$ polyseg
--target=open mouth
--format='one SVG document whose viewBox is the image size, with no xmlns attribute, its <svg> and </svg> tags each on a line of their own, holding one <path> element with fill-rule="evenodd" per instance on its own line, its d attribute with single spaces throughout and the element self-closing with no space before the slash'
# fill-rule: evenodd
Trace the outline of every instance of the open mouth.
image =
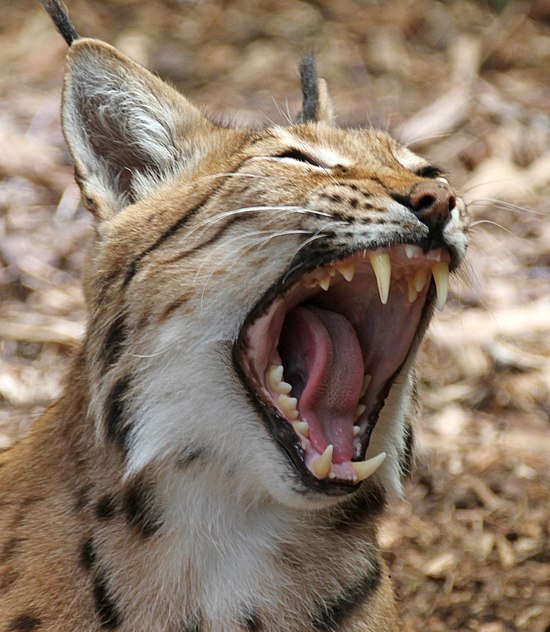
<svg viewBox="0 0 550 632">
<path fill-rule="evenodd" d="M 444 306 L 447 296 L 450 255 L 444 248 L 425 251 L 416 245 L 397 245 L 372 251 L 362 250 L 344 258 L 313 269 L 271 290 L 247 318 L 237 343 L 235 357 L 246 385 L 261 408 L 269 430 L 286 452 L 306 484 L 327 493 L 347 493 L 376 471 L 385 458 L 384 452 L 364 460 L 371 435 L 395 378 L 426 327 L 434 297 L 439 308 Z"/>
</svg>

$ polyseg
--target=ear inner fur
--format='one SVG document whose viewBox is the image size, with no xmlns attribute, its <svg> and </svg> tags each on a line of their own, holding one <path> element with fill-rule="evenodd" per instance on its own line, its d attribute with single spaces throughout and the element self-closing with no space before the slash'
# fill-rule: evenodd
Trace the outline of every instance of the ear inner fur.
<svg viewBox="0 0 550 632">
<path fill-rule="evenodd" d="M 95 207 L 104 218 L 113 215 L 127 205 L 143 198 L 195 160 L 205 151 L 204 138 L 215 128 L 204 115 L 181 95 L 141 66 L 107 44 L 96 40 L 83 38 L 73 43 L 69 51 L 63 101 L 63 126 L 66 139 L 72 154 L 84 196 L 94 200 Z"/>
</svg>

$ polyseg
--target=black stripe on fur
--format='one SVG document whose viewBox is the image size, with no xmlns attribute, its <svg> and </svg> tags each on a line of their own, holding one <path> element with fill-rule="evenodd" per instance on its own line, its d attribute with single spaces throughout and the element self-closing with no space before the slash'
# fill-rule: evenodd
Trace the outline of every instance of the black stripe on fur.
<svg viewBox="0 0 550 632">
<path fill-rule="evenodd" d="M 27 614 L 24 614 L 19 616 L 10 622 L 7 628 L 7 632 L 32 632 L 38 629 L 41 625 L 41 620 L 31 615 Z"/>
<path fill-rule="evenodd" d="M 334 516 L 329 523 L 330 527 L 340 532 L 349 530 L 358 527 L 362 529 L 366 522 L 372 523 L 384 511 L 386 504 L 386 497 L 383 488 L 376 486 L 370 486 L 361 490 L 335 510 Z"/>
<path fill-rule="evenodd" d="M 343 623 L 354 615 L 357 610 L 377 589 L 379 585 L 381 572 L 379 563 L 375 560 L 370 562 L 373 567 L 370 572 L 362 577 L 355 583 L 349 586 L 343 588 L 342 592 L 336 599 L 327 601 L 321 605 L 318 606 L 317 611 L 310 616 L 313 628 L 319 632 L 336 632 L 340 630 Z"/>
<path fill-rule="evenodd" d="M 139 481 L 128 488 L 123 497 L 123 508 L 127 523 L 131 528 L 136 529 L 143 538 L 149 538 L 158 530 L 163 522 L 153 506 L 153 501 L 154 495 L 151 487 L 143 482 Z"/>
<path fill-rule="evenodd" d="M 125 315 L 122 313 L 116 316 L 109 326 L 103 344 L 103 357 L 106 368 L 108 368 L 116 363 L 120 356 L 124 345 L 124 340 L 126 332 Z"/>
<path fill-rule="evenodd" d="M 127 286 L 137 271 L 137 267 L 142 259 L 160 246 L 182 228 L 206 205 L 213 195 L 217 192 L 217 188 L 209 194 L 198 204 L 189 210 L 172 225 L 165 232 L 161 234 L 157 240 L 133 259 L 130 265 L 123 282 L 123 289 Z"/>
<path fill-rule="evenodd" d="M 94 600 L 96 611 L 100 620 L 100 626 L 104 629 L 115 629 L 120 625 L 122 620 L 119 612 L 109 593 L 106 581 L 104 577 L 100 575 L 95 580 L 93 590 Z"/>
<path fill-rule="evenodd" d="M 129 377 L 124 377 L 117 381 L 112 389 L 107 401 L 106 420 L 106 424 L 107 438 L 112 441 L 124 452 L 126 452 L 126 440 L 128 429 L 125 424 L 124 413 L 124 398 L 130 382 Z"/>
<path fill-rule="evenodd" d="M 130 282 L 137 271 L 137 267 L 141 260 L 159 247 L 178 232 L 196 215 L 202 210 L 223 187 L 226 181 L 225 179 L 216 186 L 196 205 L 187 211 L 163 233 L 158 237 L 156 241 L 139 254 L 131 261 L 122 284 L 123 288 L 127 287 Z M 245 160 L 234 167 L 231 171 L 236 172 L 241 168 Z"/>
<path fill-rule="evenodd" d="M 90 537 L 81 545 L 80 554 L 80 561 L 82 568 L 86 571 L 90 571 L 94 565 L 96 557 L 96 553 L 92 537 Z"/>
</svg>

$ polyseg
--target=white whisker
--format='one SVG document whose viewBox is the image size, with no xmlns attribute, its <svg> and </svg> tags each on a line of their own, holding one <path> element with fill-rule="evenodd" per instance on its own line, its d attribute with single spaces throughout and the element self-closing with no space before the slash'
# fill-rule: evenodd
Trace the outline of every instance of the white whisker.
<svg viewBox="0 0 550 632">
<path fill-rule="evenodd" d="M 152 358 L 158 357 L 166 352 L 166 349 L 160 351 L 156 353 L 148 354 L 142 354 L 128 353 L 127 355 L 130 357 L 141 359 Z"/>
<path fill-rule="evenodd" d="M 239 215 L 250 214 L 258 212 L 266 213 L 281 212 L 283 211 L 288 214 L 293 213 L 307 215 L 314 215 L 324 217 L 332 217 L 329 213 L 305 208 L 301 206 L 288 206 L 283 205 L 279 206 L 257 206 L 245 207 L 222 212 L 217 214 L 213 217 L 207 218 L 198 224 L 187 234 L 187 239 L 196 231 L 203 228 L 204 229 L 200 236 L 202 236 L 206 230 L 215 224 L 225 219 Z"/>
<path fill-rule="evenodd" d="M 287 112 L 285 113 L 281 107 L 279 105 L 274 97 L 272 96 L 272 100 L 277 110 L 281 117 L 285 120 L 287 124 L 291 126 L 294 125 L 294 121 L 292 119 L 288 110 L 288 100 L 286 103 L 287 108 Z"/>
<path fill-rule="evenodd" d="M 521 213 L 527 213 L 543 217 L 548 216 L 548 212 L 540 211 L 527 207 L 494 198 L 479 198 L 468 203 L 469 206 L 483 205 L 492 204 L 494 208 L 507 211 Z"/>
<path fill-rule="evenodd" d="M 221 172 L 220 173 L 212 174 L 199 177 L 193 182 L 198 182 L 200 181 L 214 179 L 222 177 L 244 177 L 262 179 L 271 179 L 281 177 L 276 175 L 257 174 L 245 172 L 229 172 L 225 173 Z"/>
<path fill-rule="evenodd" d="M 213 275 L 217 267 L 223 264 L 227 258 L 233 259 L 239 256 L 240 252 L 247 252 L 251 249 L 263 246 L 274 238 L 302 234 L 310 235 L 311 231 L 295 229 L 293 230 L 286 230 L 275 232 L 266 230 L 247 233 L 243 235 L 239 235 L 223 243 L 223 249 L 227 251 L 228 245 L 242 239 L 256 237 L 263 237 L 263 239 L 258 239 L 255 243 L 249 244 L 245 244 L 240 248 L 226 252 L 225 257 L 219 260 L 216 260 L 218 265 L 211 268 L 210 272 L 205 280 L 201 295 L 201 312 L 202 312 L 205 293 L 209 282 Z M 196 271 L 193 283 L 196 283 L 201 272 L 206 264 L 205 264 Z M 219 244 L 216 248 L 220 248 Z"/>
<path fill-rule="evenodd" d="M 491 180 L 484 180 L 481 182 L 477 182 L 473 184 L 467 185 L 461 187 L 461 192 L 463 196 L 468 193 L 477 189 L 481 187 L 484 187 L 488 185 L 501 184 L 505 184 L 509 182 L 509 178 L 504 177 L 500 178 L 496 178 Z"/>
<path fill-rule="evenodd" d="M 490 220 L 478 220 L 471 223 L 470 226 L 471 229 L 484 224 L 495 226 L 508 234 L 512 236 L 517 237 L 513 232 L 497 222 Z"/>
<path fill-rule="evenodd" d="M 290 262 L 289 267 L 283 279 L 284 283 L 288 278 L 295 270 L 299 269 L 299 266 L 290 267 L 296 258 L 299 252 L 304 248 L 314 241 L 327 237 L 323 232 L 327 229 L 334 225 L 338 225 L 338 222 L 334 221 L 329 224 L 329 225 L 319 229 L 309 238 L 302 243 L 296 251 L 293 256 Z"/>
</svg>

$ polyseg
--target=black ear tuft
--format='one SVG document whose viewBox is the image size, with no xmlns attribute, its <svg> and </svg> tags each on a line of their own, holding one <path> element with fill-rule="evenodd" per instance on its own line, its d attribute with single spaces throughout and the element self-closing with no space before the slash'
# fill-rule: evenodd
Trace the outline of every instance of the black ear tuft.
<svg viewBox="0 0 550 632">
<path fill-rule="evenodd" d="M 51 18 L 58 30 L 69 46 L 77 39 L 79 39 L 79 36 L 69 18 L 65 9 L 60 0 L 40 0 L 41 5 Z"/>
<path fill-rule="evenodd" d="M 300 64 L 300 73 L 303 98 L 303 102 L 302 109 L 297 118 L 298 123 L 315 122 L 322 122 L 331 125 L 335 125 L 332 103 L 325 80 L 317 76 L 316 60 L 314 54 L 310 52 L 302 60 Z"/>
<path fill-rule="evenodd" d="M 319 89 L 315 55 L 311 51 L 303 57 L 300 63 L 300 74 L 303 99 L 302 109 L 298 117 L 299 122 L 318 121 L 319 100 Z"/>
</svg>

